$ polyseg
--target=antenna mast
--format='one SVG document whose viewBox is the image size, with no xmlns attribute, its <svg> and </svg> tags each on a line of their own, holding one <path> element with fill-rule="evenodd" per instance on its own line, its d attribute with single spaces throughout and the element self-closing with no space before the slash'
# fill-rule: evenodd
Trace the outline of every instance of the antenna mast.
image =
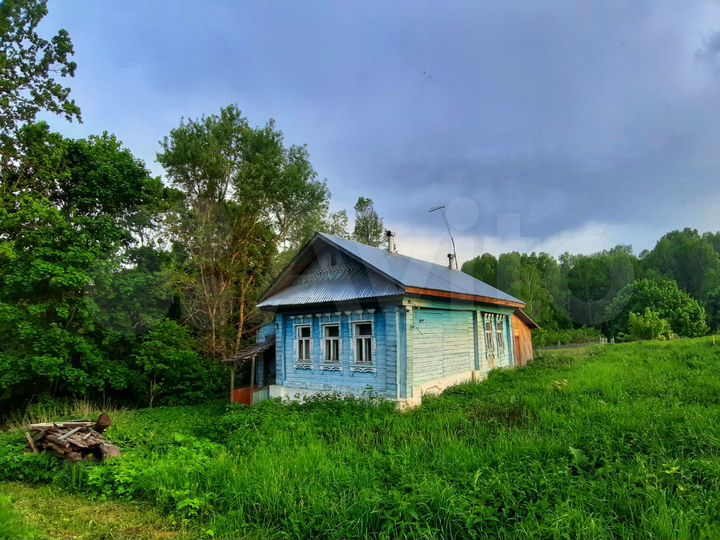
<svg viewBox="0 0 720 540">
<path fill-rule="evenodd" d="M 429 213 L 431 213 L 439 210 L 442 216 L 452 243 L 453 251 L 453 255 L 456 267 L 457 267 L 457 257 L 454 239 L 452 235 L 451 230 L 446 216 L 445 205 L 440 206 L 429 209 Z"/>
</svg>

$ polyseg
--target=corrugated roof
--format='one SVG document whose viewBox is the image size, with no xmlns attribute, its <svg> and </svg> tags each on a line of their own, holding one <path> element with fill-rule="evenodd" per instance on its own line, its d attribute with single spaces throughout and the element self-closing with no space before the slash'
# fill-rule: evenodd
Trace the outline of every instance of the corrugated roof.
<svg viewBox="0 0 720 540">
<path fill-rule="evenodd" d="M 294 283 L 262 301 L 258 307 L 274 307 L 286 305 L 299 305 L 329 302 L 347 301 L 359 299 L 402 295 L 405 291 L 394 283 L 361 267 L 354 271 L 333 279 L 321 280 L 309 280 L 297 279 Z"/>
<path fill-rule="evenodd" d="M 405 288 L 420 288 L 476 296 L 480 296 L 522 304 L 524 302 L 461 271 L 452 270 L 445 266 L 398 254 L 390 254 L 386 249 L 376 248 L 353 241 L 322 233 L 317 233 L 320 237 L 386 275 Z"/>
<path fill-rule="evenodd" d="M 452 270 L 445 266 L 398 254 L 390 254 L 387 250 L 370 246 L 324 233 L 317 233 L 267 292 L 258 306 L 263 307 L 319 303 L 398 295 L 410 292 L 425 294 L 435 291 L 440 295 L 451 295 L 470 300 L 508 302 L 518 307 L 524 306 L 524 302 L 461 271 Z M 319 241 L 336 248 L 362 264 L 360 271 L 348 270 L 324 279 L 310 279 L 300 274 L 303 260 L 306 265 L 313 255 L 313 247 Z"/>
</svg>

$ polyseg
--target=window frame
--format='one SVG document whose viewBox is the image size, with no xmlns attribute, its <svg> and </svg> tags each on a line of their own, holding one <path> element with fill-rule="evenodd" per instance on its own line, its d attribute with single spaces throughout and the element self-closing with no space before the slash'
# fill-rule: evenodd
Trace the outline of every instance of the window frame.
<svg viewBox="0 0 720 540">
<path fill-rule="evenodd" d="M 341 364 L 342 354 L 342 328 L 340 322 L 332 322 L 321 324 L 322 334 L 322 364 L 326 366 L 338 366 Z M 337 360 L 327 360 L 327 349 L 328 343 L 337 342 Z M 338 337 L 331 337 L 326 335 L 326 329 L 330 327 L 338 327 Z"/>
<path fill-rule="evenodd" d="M 507 351 L 506 340 L 505 315 L 499 315 L 495 317 L 495 335 L 497 343 L 496 349 L 499 358 L 505 358 Z"/>
<path fill-rule="evenodd" d="M 483 314 L 483 330 L 485 345 L 485 360 L 489 369 L 494 369 L 497 359 L 497 348 L 495 327 L 493 314 Z"/>
<path fill-rule="evenodd" d="M 375 324 L 373 320 L 360 320 L 356 321 L 352 321 L 352 340 L 353 362 L 353 366 L 357 367 L 370 368 L 375 367 L 376 363 L 376 353 Z M 367 341 L 369 341 L 370 361 L 359 361 L 358 344 L 358 339 L 363 341 L 362 347 L 365 349 Z M 359 325 L 370 325 L 371 332 L 370 335 L 360 335 L 358 329 Z"/>
<path fill-rule="evenodd" d="M 313 337 L 312 324 L 304 323 L 306 324 L 295 324 L 295 360 L 296 364 L 305 366 L 305 365 L 312 365 L 313 345 Z M 301 342 L 308 342 L 307 346 L 308 358 L 306 359 L 301 358 Z M 305 328 L 309 329 L 309 336 L 305 337 L 300 334 L 301 330 Z"/>
</svg>

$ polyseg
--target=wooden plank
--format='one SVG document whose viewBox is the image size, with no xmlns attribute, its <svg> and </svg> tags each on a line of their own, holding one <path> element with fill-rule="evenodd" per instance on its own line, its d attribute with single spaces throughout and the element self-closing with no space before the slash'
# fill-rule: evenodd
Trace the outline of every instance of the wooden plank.
<svg viewBox="0 0 720 540">
<path fill-rule="evenodd" d="M 516 302 L 503 300 L 485 296 L 456 293 L 431 289 L 415 287 L 407 287 L 405 291 L 409 294 L 413 294 L 461 300 L 497 305 L 512 307 L 521 309 L 525 307 L 525 304 Z"/>
<path fill-rule="evenodd" d="M 66 433 L 58 437 L 58 440 L 65 440 L 76 433 L 81 429 L 82 429 L 82 425 L 74 428 Z"/>
<path fill-rule="evenodd" d="M 28 443 L 33 452 L 33 453 L 37 454 L 40 453 L 32 437 L 29 432 L 25 432 L 26 439 L 28 440 Z"/>
</svg>

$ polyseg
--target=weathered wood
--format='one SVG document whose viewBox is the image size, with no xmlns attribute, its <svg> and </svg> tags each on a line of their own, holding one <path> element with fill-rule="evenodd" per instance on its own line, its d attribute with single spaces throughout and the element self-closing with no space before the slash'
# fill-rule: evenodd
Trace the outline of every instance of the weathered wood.
<svg viewBox="0 0 720 540">
<path fill-rule="evenodd" d="M 40 453 L 32 437 L 29 432 L 25 432 L 25 435 L 28 441 L 28 443 L 33 453 Z"/>
<path fill-rule="evenodd" d="M 100 445 L 99 450 L 103 458 L 113 457 L 117 457 L 121 455 L 121 451 L 115 446 L 111 444 L 104 443 Z"/>
<path fill-rule="evenodd" d="M 112 426 L 112 419 L 106 413 L 102 413 L 93 427 L 93 429 L 99 433 L 102 433 L 110 427 Z"/>
<path fill-rule="evenodd" d="M 70 445 L 71 444 L 64 440 L 60 440 L 59 436 L 55 435 L 47 435 L 46 434 L 45 439 L 59 446 L 64 447 L 69 447 Z"/>
<path fill-rule="evenodd" d="M 256 361 L 257 355 L 253 355 L 252 360 L 251 368 L 250 387 L 253 388 L 255 387 L 256 365 Z"/>
<path fill-rule="evenodd" d="M 60 423 L 53 423 L 33 424 L 30 431 L 25 433 L 30 449 L 35 453 L 49 451 L 60 457 L 74 462 L 84 459 L 103 459 L 107 457 L 115 457 L 120 455 L 120 450 L 115 446 L 105 441 L 101 433 L 112 425 L 112 421 L 107 414 L 102 414 L 97 422 L 79 421 Z"/>
<path fill-rule="evenodd" d="M 38 430 L 54 428 L 72 428 L 80 426 L 81 427 L 90 427 L 94 425 L 94 422 L 88 421 L 71 421 L 73 422 L 56 423 L 52 422 L 48 423 L 42 423 L 30 424 L 29 428 L 34 431 Z"/>
<path fill-rule="evenodd" d="M 60 440 L 64 440 L 68 438 L 76 433 L 82 429 L 82 426 L 79 426 L 72 429 L 64 434 L 59 436 L 58 439 Z"/>
</svg>

